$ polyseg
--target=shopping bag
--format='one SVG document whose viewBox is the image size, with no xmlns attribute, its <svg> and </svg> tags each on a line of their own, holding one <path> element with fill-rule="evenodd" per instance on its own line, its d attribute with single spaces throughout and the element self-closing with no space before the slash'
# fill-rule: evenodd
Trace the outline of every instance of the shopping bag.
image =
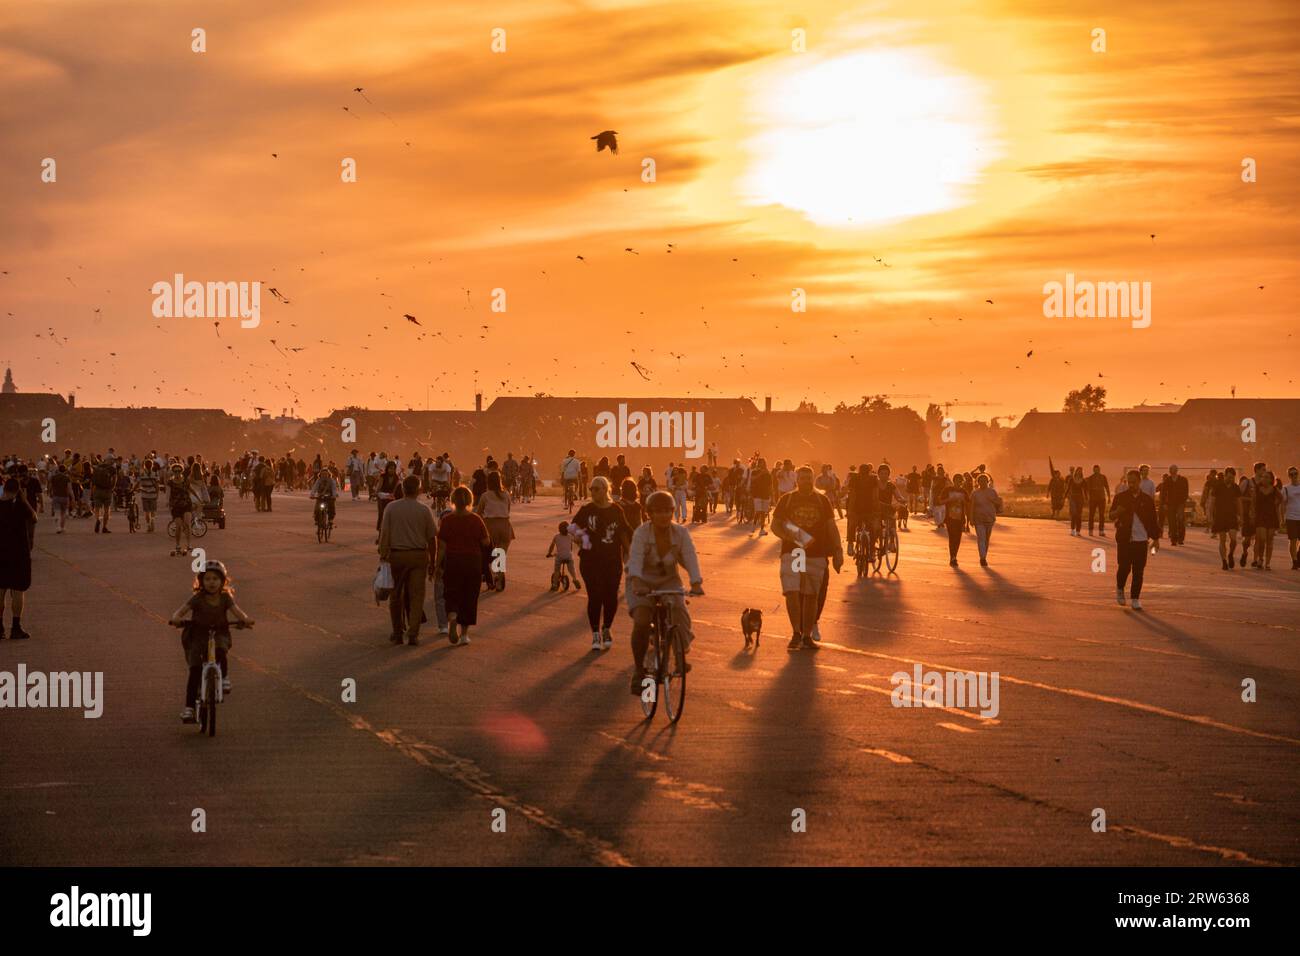
<svg viewBox="0 0 1300 956">
<path fill-rule="evenodd" d="M 389 598 L 395 586 L 391 566 L 386 560 L 379 564 L 374 580 L 374 592 L 376 604 L 380 604 Z"/>
</svg>

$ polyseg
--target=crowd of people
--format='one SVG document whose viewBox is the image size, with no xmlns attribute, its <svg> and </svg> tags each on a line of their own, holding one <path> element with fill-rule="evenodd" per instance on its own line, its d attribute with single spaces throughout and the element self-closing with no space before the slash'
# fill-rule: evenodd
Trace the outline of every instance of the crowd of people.
<svg viewBox="0 0 1300 956">
<path fill-rule="evenodd" d="M 479 595 L 507 587 L 506 559 L 515 535 L 511 510 L 534 499 L 542 482 L 536 456 L 489 456 L 466 477 L 449 454 L 398 456 L 352 449 L 344 463 L 247 452 L 231 462 L 208 462 L 201 455 L 119 454 L 111 448 L 88 456 L 69 450 L 31 462 L 8 456 L 0 505 L 0 603 L 12 612 L 7 637 L 26 639 L 22 619 L 37 525 L 44 519 L 61 535 L 73 520 L 93 521 L 93 533 L 156 532 L 160 500 L 168 520 L 170 556 L 190 555 L 194 515 L 224 508 L 228 488 L 253 499 L 255 512 L 270 512 L 274 491 L 306 492 L 334 521 L 338 498 L 374 503 L 376 548 L 385 569 L 391 643 L 418 645 L 431 586 L 435 627 L 454 645 L 466 646 L 477 623 Z M 622 454 L 590 461 L 569 449 L 553 473 L 568 512 L 549 541 L 552 592 L 566 575 L 585 596 L 592 651 L 609 651 L 620 606 L 632 617 L 633 692 L 639 694 L 650 624 L 649 590 L 681 587 L 683 571 L 693 594 L 702 594 L 703 575 L 690 528 L 714 520 L 730 521 L 758 539 L 772 533 L 780 542 L 778 575 L 792 632 L 789 649 L 816 649 L 831 571 L 880 541 L 884 525 L 907 531 L 909 519 L 930 518 L 937 533 L 946 533 L 950 566 L 957 567 L 964 535 L 974 535 L 981 565 L 987 567 L 992 531 L 1005 505 L 986 466 L 949 474 L 941 463 L 896 474 L 889 463 L 849 465 L 843 480 L 831 464 L 795 466 L 793 459 L 754 455 L 722 466 L 713 447 L 705 464 L 671 462 L 659 474 L 649 465 L 635 471 Z M 1163 539 L 1182 547 L 1198 505 L 1178 467 L 1171 465 L 1158 484 L 1144 465 L 1128 470 L 1113 491 L 1100 466 L 1054 470 L 1047 491 L 1053 519 L 1069 504 L 1069 535 L 1081 537 L 1085 503 L 1089 535 L 1105 536 L 1108 519 L 1116 535 L 1116 602 L 1138 608 L 1147 558 Z M 1225 571 L 1240 566 L 1270 570 L 1274 537 L 1285 527 L 1293 569 L 1300 570 L 1300 478 L 1291 466 L 1286 484 L 1258 461 L 1247 475 L 1210 471 L 1198 501 Z M 196 577 L 197 619 L 214 618 L 216 608 L 232 606 L 224 564 Z M 689 632 L 685 600 L 671 598 L 672 612 Z M 187 721 L 194 704 L 187 689 Z"/>
</svg>

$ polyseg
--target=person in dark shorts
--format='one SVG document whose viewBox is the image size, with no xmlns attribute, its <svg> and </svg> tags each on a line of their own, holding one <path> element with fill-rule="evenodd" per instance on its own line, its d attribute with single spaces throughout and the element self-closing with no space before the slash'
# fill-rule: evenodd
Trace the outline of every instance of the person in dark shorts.
<svg viewBox="0 0 1300 956">
<path fill-rule="evenodd" d="M 1282 504 L 1287 531 L 1292 570 L 1300 570 L 1300 469 L 1292 465 L 1288 470 L 1289 484 L 1283 485 L 1279 492 L 1282 498 Z"/>
<path fill-rule="evenodd" d="M 1093 535 L 1094 519 L 1096 517 L 1099 536 L 1105 537 L 1105 522 L 1110 496 L 1110 490 L 1108 480 L 1102 472 L 1100 465 L 1093 465 L 1093 472 L 1087 479 L 1089 536 Z"/>
<path fill-rule="evenodd" d="M 0 496 L 0 639 L 4 639 L 3 610 L 7 599 L 12 613 L 9 637 L 13 639 L 25 639 L 31 636 L 21 628 L 21 617 L 24 609 L 25 595 L 31 584 L 31 546 L 29 542 L 29 526 L 34 525 L 37 518 L 26 495 L 21 493 L 19 481 L 15 476 L 4 480 L 3 492 Z"/>
<path fill-rule="evenodd" d="M 1224 470 L 1221 477 L 1217 478 L 1210 489 L 1211 513 L 1211 532 L 1219 538 L 1219 549 L 1223 570 L 1232 570 L 1235 565 L 1235 548 L 1238 529 L 1241 521 L 1240 490 L 1237 484 L 1235 468 L 1229 467 Z"/>
</svg>

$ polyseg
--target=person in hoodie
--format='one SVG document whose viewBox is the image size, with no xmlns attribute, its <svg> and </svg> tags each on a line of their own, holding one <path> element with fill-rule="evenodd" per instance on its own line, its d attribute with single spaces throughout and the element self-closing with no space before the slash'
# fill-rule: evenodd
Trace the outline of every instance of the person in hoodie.
<svg viewBox="0 0 1300 956">
<path fill-rule="evenodd" d="M 1131 605 L 1134 610 L 1141 610 L 1140 596 L 1149 549 L 1158 550 L 1161 531 L 1154 498 L 1141 489 L 1142 477 L 1139 469 L 1130 469 L 1126 475 L 1127 487 L 1113 497 L 1108 513 L 1114 523 L 1118 564 L 1116 581 L 1117 587 L 1116 599 L 1119 605 L 1125 605 L 1125 585 L 1132 574 Z"/>
<path fill-rule="evenodd" d="M 993 487 L 990 475 L 981 472 L 978 476 L 978 486 L 971 494 L 972 523 L 976 534 L 981 567 L 988 567 L 987 558 L 991 534 L 998 513 L 1002 511 L 1003 501 Z"/>
</svg>

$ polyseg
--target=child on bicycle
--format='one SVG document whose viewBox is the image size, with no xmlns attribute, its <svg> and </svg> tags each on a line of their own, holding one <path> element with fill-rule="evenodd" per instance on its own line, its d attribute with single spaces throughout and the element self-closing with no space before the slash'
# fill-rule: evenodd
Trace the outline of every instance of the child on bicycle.
<svg viewBox="0 0 1300 956">
<path fill-rule="evenodd" d="M 559 588 L 561 567 L 567 567 L 569 576 L 576 591 L 581 589 L 581 584 L 575 566 L 573 555 L 573 546 L 574 540 L 569 533 L 569 522 L 561 521 L 558 526 L 558 533 L 554 536 L 549 549 L 545 556 L 550 557 L 554 554 L 554 564 L 550 590 L 556 592 Z"/>
<path fill-rule="evenodd" d="M 215 632 L 216 648 L 215 657 L 222 674 L 222 694 L 229 694 L 232 688 L 228 673 L 228 652 L 232 644 L 227 613 L 248 627 L 254 622 L 235 602 L 225 566 L 221 561 L 209 560 L 201 573 L 196 575 L 193 595 L 175 611 L 169 623 L 176 625 L 186 624 L 182 634 L 182 646 L 188 666 L 185 702 L 181 717 L 183 723 L 196 723 L 195 707 L 210 632 Z"/>
</svg>

